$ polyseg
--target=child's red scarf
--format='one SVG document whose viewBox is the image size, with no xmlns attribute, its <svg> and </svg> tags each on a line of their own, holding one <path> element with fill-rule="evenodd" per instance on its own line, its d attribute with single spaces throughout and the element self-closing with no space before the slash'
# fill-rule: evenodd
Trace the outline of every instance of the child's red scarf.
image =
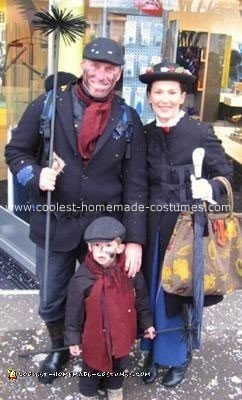
<svg viewBox="0 0 242 400">
<path fill-rule="evenodd" d="M 95 262 L 91 254 L 92 253 L 88 253 L 85 260 L 86 267 L 96 276 L 96 281 L 85 301 L 86 309 L 86 317 L 82 339 L 83 358 L 87 365 L 94 369 L 107 372 L 112 370 L 112 357 L 116 358 L 120 358 L 128 355 L 136 337 L 137 327 L 137 322 L 135 304 L 135 295 L 131 279 L 127 277 L 126 273 L 124 270 L 125 258 L 124 254 L 117 257 L 117 261 L 114 266 L 104 268 Z"/>
</svg>

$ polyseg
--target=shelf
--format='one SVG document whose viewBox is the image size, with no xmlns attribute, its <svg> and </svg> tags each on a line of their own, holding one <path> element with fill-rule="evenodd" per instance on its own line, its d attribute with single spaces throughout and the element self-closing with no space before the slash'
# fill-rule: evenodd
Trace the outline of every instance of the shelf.
<svg viewBox="0 0 242 400">
<path fill-rule="evenodd" d="M 217 119 L 219 96 L 220 98 L 221 82 L 224 70 L 223 65 L 225 58 L 225 50 L 227 41 L 230 37 L 225 34 L 220 34 L 200 31 L 196 32 L 187 30 L 179 32 L 179 43 L 196 38 L 196 45 L 193 49 L 193 56 L 196 56 L 198 63 L 197 67 L 195 71 L 197 85 L 197 89 L 192 104 L 200 115 L 202 120 L 211 122 Z M 180 60 L 182 54 L 187 62 L 192 53 L 187 51 L 189 43 L 187 43 L 187 46 L 178 46 L 177 60 Z M 227 104 L 231 107 L 242 106 L 242 94 L 241 96 L 241 100 L 237 98 L 229 99 L 229 96 L 225 97 Z"/>
<path fill-rule="evenodd" d="M 225 149 L 227 154 L 240 164 L 242 163 L 242 143 L 238 143 L 238 142 L 233 140 L 230 136 L 230 134 L 234 132 L 235 128 L 231 127 L 217 126 L 215 124 L 214 128 L 216 136 L 222 141 L 222 144 Z"/>
<path fill-rule="evenodd" d="M 224 98 L 223 103 L 231 107 L 242 107 L 242 95 L 230 94 L 225 94 Z"/>
</svg>

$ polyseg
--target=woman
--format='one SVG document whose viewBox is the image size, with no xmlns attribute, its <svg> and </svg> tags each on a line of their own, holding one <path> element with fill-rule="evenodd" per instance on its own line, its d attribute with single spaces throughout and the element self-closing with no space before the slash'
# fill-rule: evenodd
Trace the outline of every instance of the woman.
<svg viewBox="0 0 242 400">
<path fill-rule="evenodd" d="M 220 197 L 223 190 L 220 184 L 211 179 L 216 176 L 224 176 L 231 180 L 232 176 L 232 168 L 226 159 L 224 151 L 212 128 L 209 124 L 191 118 L 180 109 L 184 103 L 186 94 L 191 88 L 195 79 L 190 72 L 175 64 L 160 64 L 150 67 L 145 74 L 140 75 L 139 80 L 147 85 L 147 92 L 148 100 L 156 116 L 155 120 L 146 126 L 148 153 L 148 165 L 150 190 L 149 239 L 144 265 L 144 271 L 150 290 L 150 301 L 155 320 L 156 331 L 184 326 L 192 299 L 164 293 L 160 280 L 162 263 L 167 245 L 171 236 L 179 213 L 179 205 L 192 203 L 193 199 L 200 199 L 212 202 Z M 142 349 L 149 349 L 149 355 L 146 360 L 146 370 L 151 374 L 143 378 L 146 383 L 151 383 L 157 378 L 159 365 L 170 367 L 163 378 L 162 384 L 167 387 L 173 387 L 181 382 L 191 360 L 190 346 L 182 330 L 157 335 L 154 341 L 142 342 Z M 202 172 L 202 179 L 198 180 L 190 177 L 194 172 L 192 162 L 192 156 L 193 150 L 198 147 L 203 147 L 205 151 Z M 204 304 L 208 305 L 215 304 L 223 298 L 219 296 L 206 296 Z M 159 211 L 154 211 L 159 204 Z"/>
</svg>

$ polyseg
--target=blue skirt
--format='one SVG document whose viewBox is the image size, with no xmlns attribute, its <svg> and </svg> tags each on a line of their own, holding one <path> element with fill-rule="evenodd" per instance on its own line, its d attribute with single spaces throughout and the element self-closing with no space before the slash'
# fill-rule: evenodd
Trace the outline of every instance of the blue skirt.
<svg viewBox="0 0 242 400">
<path fill-rule="evenodd" d="M 151 351 L 153 355 L 153 361 L 158 364 L 164 366 L 179 366 L 186 361 L 188 349 L 188 344 L 185 335 L 185 331 L 178 331 L 163 333 L 158 333 L 154 340 L 144 339 L 141 340 L 141 349 Z M 161 264 L 159 247 L 160 249 L 160 235 L 158 231 L 155 242 L 154 253 L 151 270 L 150 297 L 150 305 L 154 320 L 154 324 L 156 331 L 180 327 L 184 327 L 185 322 L 180 314 L 170 318 L 169 319 L 166 315 L 164 292 L 161 285 Z"/>
</svg>

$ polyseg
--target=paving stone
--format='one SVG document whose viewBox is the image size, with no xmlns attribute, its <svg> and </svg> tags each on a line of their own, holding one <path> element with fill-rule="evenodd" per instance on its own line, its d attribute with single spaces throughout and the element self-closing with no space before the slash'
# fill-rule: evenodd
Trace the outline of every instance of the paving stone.
<svg viewBox="0 0 242 400">
<path fill-rule="evenodd" d="M 167 389 L 161 386 L 161 381 L 164 370 L 160 369 L 159 379 L 152 385 L 145 385 L 137 374 L 142 374 L 142 366 L 144 354 L 140 352 L 138 341 L 132 352 L 129 372 L 134 376 L 126 378 L 124 388 L 125 400 L 240 400 L 242 396 L 242 312 L 241 304 L 242 300 L 242 291 L 237 291 L 219 304 L 204 310 L 204 323 L 202 337 L 202 347 L 200 352 L 194 352 L 192 363 L 183 382 L 177 388 Z M 48 348 L 49 344 L 45 326 L 37 314 L 38 310 L 38 291 L 7 291 L 1 290 L 0 295 L 1 318 L 0 339 L 0 400 L 75 400 L 79 399 L 78 390 L 78 374 L 81 369 L 81 361 L 73 358 L 63 370 L 63 376 L 56 379 L 52 385 L 46 385 L 40 384 L 35 376 L 45 355 L 41 354 L 27 358 L 18 358 L 19 353 Z M 9 381 L 7 368 L 15 369 L 18 373 L 16 381 Z M 105 398 L 100 396 L 100 400 Z"/>
</svg>

